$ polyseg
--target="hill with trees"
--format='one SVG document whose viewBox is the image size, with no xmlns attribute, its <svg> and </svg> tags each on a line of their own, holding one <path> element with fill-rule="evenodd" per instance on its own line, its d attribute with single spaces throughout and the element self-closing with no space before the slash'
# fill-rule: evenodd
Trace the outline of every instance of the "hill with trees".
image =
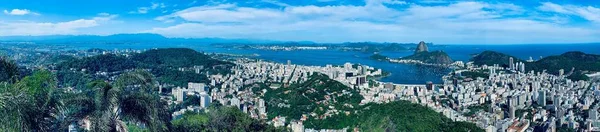
<svg viewBox="0 0 600 132">
<path fill-rule="evenodd" d="M 554 74 L 558 74 L 560 69 L 564 70 L 566 74 L 571 75 L 567 77 L 574 80 L 584 80 L 589 79 L 584 75 L 595 72 L 600 72 L 600 55 L 591 54 L 587 54 L 582 52 L 576 51 L 567 52 L 560 55 L 549 56 L 533 62 L 526 62 L 515 57 L 501 53 L 492 51 L 485 51 L 470 59 L 474 64 L 479 65 L 487 65 L 500 64 L 501 66 L 508 67 L 509 59 L 511 56 L 514 60 L 514 63 L 519 62 L 525 63 L 525 69 L 528 71 L 534 70 L 540 72 L 545 70 L 549 73 Z"/>
<path fill-rule="evenodd" d="M 145 66 L 150 67 L 188 67 L 199 66 L 210 67 L 218 65 L 228 64 L 232 64 L 232 63 L 220 61 L 220 60 L 213 59 L 209 56 L 203 53 L 198 52 L 192 49 L 182 48 L 169 48 L 165 49 L 154 49 L 143 52 L 139 54 L 134 54 L 130 59 L 139 62 Z"/>
<path fill-rule="evenodd" d="M 502 53 L 493 51 L 482 51 L 484 52 L 475 55 L 471 58 L 469 59 L 476 65 L 486 65 L 491 66 L 495 64 L 499 64 L 501 66 L 505 67 L 509 67 L 509 60 L 512 56 L 514 63 L 519 62 L 526 62 L 524 61 L 519 59 L 519 58 Z"/>
<path fill-rule="evenodd" d="M 307 120 L 303 122 L 305 128 L 322 129 L 342 129 L 347 128 L 350 130 L 357 128 L 362 131 L 436 131 L 449 132 L 472 131 L 484 131 L 471 123 L 461 122 L 454 122 L 443 115 L 434 111 L 428 107 L 404 101 L 396 101 L 389 103 L 378 104 L 372 103 L 362 105 L 358 105 L 363 98 L 357 90 L 346 86 L 321 74 L 313 74 L 307 81 L 295 84 L 290 84 L 289 87 L 282 86 L 276 89 L 271 89 L 263 96 L 267 104 L 269 118 L 281 116 L 294 120 L 300 120 L 303 115 L 307 116 Z M 261 85 L 267 89 L 266 85 Z"/>
<path fill-rule="evenodd" d="M 374 54 L 369 57 L 369 58 L 374 60 L 383 61 L 390 61 L 388 60 L 389 58 L 388 57 L 380 54 Z"/>
<path fill-rule="evenodd" d="M 449 64 L 453 63 L 452 59 L 448 56 L 448 54 L 442 51 L 433 51 L 431 52 L 425 51 L 421 52 L 418 52 L 414 54 L 409 56 L 403 57 L 400 59 L 418 60 L 424 62 L 424 63 L 439 64 Z"/>
<path fill-rule="evenodd" d="M 135 69 L 149 69 L 155 75 L 159 81 L 172 84 L 179 86 L 186 86 L 188 82 L 208 82 L 207 78 L 205 74 L 200 74 L 190 70 L 181 71 L 179 68 L 191 68 L 196 66 L 203 67 L 200 72 L 204 73 L 208 72 L 212 74 L 226 74 L 230 72 L 228 68 L 234 65 L 233 63 L 218 60 L 214 59 L 207 55 L 191 49 L 179 48 L 169 48 L 167 49 L 154 49 L 128 56 L 109 54 L 95 56 L 69 60 L 58 64 L 57 67 L 61 84 L 68 84 L 68 86 L 81 87 L 81 85 L 74 86 L 71 84 L 82 84 L 77 82 L 79 80 L 87 80 L 84 78 L 74 77 L 70 77 L 61 74 L 68 74 L 72 75 L 80 73 L 72 73 L 80 71 L 73 71 L 70 69 L 86 69 L 81 73 L 90 74 L 94 74 L 98 72 L 118 72 Z M 96 77 L 91 76 L 91 79 L 101 79 Z"/>
</svg>

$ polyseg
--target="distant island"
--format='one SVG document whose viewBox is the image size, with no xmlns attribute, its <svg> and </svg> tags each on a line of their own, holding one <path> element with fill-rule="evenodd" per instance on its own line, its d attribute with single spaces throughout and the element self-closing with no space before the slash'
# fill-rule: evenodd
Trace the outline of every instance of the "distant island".
<svg viewBox="0 0 600 132">
<path fill-rule="evenodd" d="M 485 51 L 481 53 L 474 56 L 470 59 L 475 65 L 486 65 L 490 66 L 496 64 L 498 64 L 503 67 L 510 67 L 510 59 L 512 58 L 514 63 L 520 62 L 524 63 L 525 68 L 524 70 L 528 71 L 532 71 L 540 72 L 546 70 L 546 72 L 557 75 L 561 74 L 561 68 L 563 74 L 568 78 L 574 80 L 586 80 L 589 78 L 584 74 L 592 74 L 596 72 L 600 72 L 600 55 L 591 54 L 587 54 L 582 52 L 576 51 L 572 51 L 561 54 L 562 55 L 549 56 L 536 61 L 528 62 L 506 54 L 498 52 L 492 51 Z"/>
<path fill-rule="evenodd" d="M 370 59 L 381 61 L 389 61 L 389 58 L 386 56 L 379 54 L 374 54 L 370 56 Z"/>
<path fill-rule="evenodd" d="M 384 56 L 379 54 L 375 54 L 369 57 L 372 58 L 370 59 L 381 61 L 388 61 L 398 63 L 413 63 L 427 65 L 438 65 L 442 66 L 445 65 L 449 65 L 453 63 L 453 61 L 448 55 L 448 54 L 442 51 L 435 51 L 429 52 L 427 44 L 425 42 L 421 41 L 417 46 L 415 49 L 415 53 L 412 55 L 396 59 L 391 59 L 386 56 Z"/>
</svg>

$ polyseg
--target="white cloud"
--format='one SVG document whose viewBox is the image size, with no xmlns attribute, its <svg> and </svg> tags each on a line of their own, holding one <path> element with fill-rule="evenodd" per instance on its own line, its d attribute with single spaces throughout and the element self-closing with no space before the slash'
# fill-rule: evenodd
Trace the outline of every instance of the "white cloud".
<svg viewBox="0 0 600 132">
<path fill-rule="evenodd" d="M 558 13 L 562 14 L 578 16 L 589 21 L 600 23 L 600 8 L 595 7 L 591 6 L 586 6 L 566 5 L 560 5 L 553 3 L 549 2 L 545 2 L 540 6 L 537 8 L 543 11 Z"/>
<path fill-rule="evenodd" d="M 435 43 L 538 43 L 550 42 L 554 43 L 569 42 L 581 42 L 600 41 L 600 32 L 589 28 L 558 24 L 548 20 L 536 19 L 522 14 L 531 13 L 514 4 L 502 3 L 468 2 L 459 2 L 443 5 L 422 5 L 392 0 L 367 0 L 363 6 L 351 5 L 319 6 L 312 5 L 302 6 L 289 6 L 280 9 L 270 8 L 241 7 L 234 4 L 207 5 L 189 8 L 172 14 L 155 18 L 161 21 L 170 22 L 179 19 L 184 22 L 174 26 L 150 29 L 146 32 L 157 33 L 172 37 L 212 37 L 290 40 L 308 40 L 322 42 L 369 41 L 394 42 L 417 42 L 421 40 L 433 41 Z M 596 8 L 591 7 L 579 10 L 565 10 L 588 17 L 586 19 L 595 19 Z M 392 5 L 406 6 L 406 8 L 398 9 L 388 8 Z"/>
<path fill-rule="evenodd" d="M 190 6 L 191 6 L 197 3 L 197 1 L 195 0 L 193 1 L 192 2 L 187 5 Z"/>
<path fill-rule="evenodd" d="M 281 2 L 277 0 L 261 0 L 261 2 L 263 2 L 275 5 L 284 7 L 291 6 L 291 5 Z"/>
<path fill-rule="evenodd" d="M 10 22 L 0 21 L 0 36 L 7 36 L 30 35 L 46 35 L 69 34 L 78 34 L 80 29 L 84 29 L 99 26 L 99 25 L 110 21 L 119 16 L 106 13 L 99 13 L 99 15 L 90 19 L 80 19 L 69 21 L 52 23 L 50 22 L 44 22 L 22 21 L 16 21 Z"/>
<path fill-rule="evenodd" d="M 336 1 L 338 0 L 317 0 L 317 2 L 331 2 Z"/>
<path fill-rule="evenodd" d="M 20 15 L 18 16 L 25 15 L 40 15 L 40 14 L 33 12 L 27 9 L 14 9 L 10 11 L 6 10 L 2 11 L 5 13 L 3 14 L 12 15 Z"/>
<path fill-rule="evenodd" d="M 131 14 L 145 14 L 152 10 L 163 8 L 166 8 L 166 5 L 163 3 L 156 3 L 152 2 L 150 6 L 146 7 L 138 7 L 137 10 L 133 11 L 128 12 Z"/>
<path fill-rule="evenodd" d="M 395 4 L 400 5 L 409 4 L 407 2 L 398 0 L 383 0 L 380 2 L 387 4 Z"/>
<path fill-rule="evenodd" d="M 92 18 L 92 20 L 94 20 L 104 22 L 113 20 L 119 16 L 115 14 L 103 13 L 99 13 L 98 16 Z"/>
</svg>

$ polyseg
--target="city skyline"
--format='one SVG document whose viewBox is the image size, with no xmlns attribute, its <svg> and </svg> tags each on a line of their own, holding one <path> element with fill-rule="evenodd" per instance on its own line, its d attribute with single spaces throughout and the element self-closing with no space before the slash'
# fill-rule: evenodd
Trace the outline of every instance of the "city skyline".
<svg viewBox="0 0 600 132">
<path fill-rule="evenodd" d="M 180 2 L 164 1 L 81 1 L 64 0 L 60 1 L 22 1 L 0 2 L 0 36 L 80 35 L 106 35 L 126 33 L 154 33 L 177 38 L 213 38 L 291 41 L 310 41 L 324 43 L 357 42 L 363 41 L 376 42 L 398 42 L 402 43 L 424 41 L 442 44 L 522 44 L 545 43 L 587 43 L 600 42 L 600 30 L 600 11 L 599 2 L 589 1 L 492 1 L 410 1 L 388 0 L 347 1 L 339 0 L 289 1 L 279 0 L 233 1 L 186 1 Z"/>
</svg>

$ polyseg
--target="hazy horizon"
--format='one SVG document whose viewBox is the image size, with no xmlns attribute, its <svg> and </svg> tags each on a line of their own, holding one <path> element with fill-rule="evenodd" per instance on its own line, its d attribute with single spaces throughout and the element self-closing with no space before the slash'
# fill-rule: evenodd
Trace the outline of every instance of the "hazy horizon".
<svg viewBox="0 0 600 132">
<path fill-rule="evenodd" d="M 4 1 L 0 3 L 0 36 L 77 35 L 107 35 L 127 33 L 154 33 L 173 38 L 216 38 L 291 41 L 309 41 L 321 43 L 362 42 L 416 42 L 423 41 L 444 44 L 530 44 L 553 43 L 596 43 L 600 41 L 600 1 L 549 1 L 545 2 L 529 1 L 466 1 L 454 0 L 448 1 L 434 0 L 421 1 L 381 0 L 350 1 L 340 0 L 317 0 L 301 1 L 279 0 L 254 0 L 248 1 L 226 0 L 194 1 L 87 1 L 83 2 L 74 0 L 38 1 Z"/>
</svg>

